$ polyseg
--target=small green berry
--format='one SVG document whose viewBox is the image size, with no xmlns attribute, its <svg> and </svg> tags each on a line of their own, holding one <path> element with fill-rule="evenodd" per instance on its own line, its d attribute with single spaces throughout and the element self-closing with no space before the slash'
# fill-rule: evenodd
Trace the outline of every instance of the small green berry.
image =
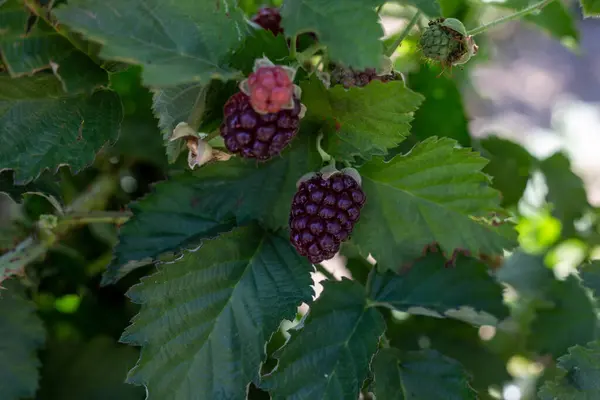
<svg viewBox="0 0 600 400">
<path fill-rule="evenodd" d="M 467 35 L 467 32 L 463 24 L 459 20 L 451 18 L 441 18 L 430 21 L 428 27 L 421 36 L 420 45 L 424 56 L 432 60 L 440 62 L 444 67 L 466 63 L 477 51 L 477 46 L 472 37 Z"/>
</svg>

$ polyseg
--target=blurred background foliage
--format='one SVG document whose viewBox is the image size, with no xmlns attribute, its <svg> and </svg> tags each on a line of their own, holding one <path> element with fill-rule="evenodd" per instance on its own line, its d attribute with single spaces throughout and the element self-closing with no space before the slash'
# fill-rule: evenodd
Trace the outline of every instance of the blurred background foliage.
<svg viewBox="0 0 600 400">
<path fill-rule="evenodd" d="M 596 339 L 598 332 L 596 297 L 600 284 L 600 244 L 600 211 L 585 192 L 591 188 L 570 168 L 578 154 L 555 146 L 553 155 L 536 152 L 536 146 L 549 147 L 532 139 L 514 140 L 521 132 L 504 133 L 480 128 L 473 133 L 473 120 L 481 105 L 494 100 L 480 94 L 473 76 L 479 66 L 491 64 L 503 56 L 501 43 L 506 34 L 476 37 L 481 52 L 464 67 L 442 72 L 439 66 L 424 62 L 417 45 L 420 29 L 416 29 L 394 54 L 395 68 L 403 74 L 408 86 L 427 97 L 412 123 L 412 135 L 396 151 L 405 152 L 418 142 L 432 135 L 453 137 L 463 146 L 473 147 L 491 161 L 484 171 L 493 178 L 493 186 L 503 194 L 503 205 L 516 220 L 521 248 L 497 271 L 499 279 L 507 283 L 506 300 L 512 315 L 497 326 L 475 327 L 465 322 L 387 312 L 388 336 L 391 345 L 405 351 L 430 347 L 459 361 L 473 377 L 473 386 L 487 398 L 514 400 L 535 398 L 538 386 L 560 374 L 554 363 L 569 347 Z M 136 270 L 114 285 L 100 287 L 100 280 L 117 239 L 117 228 L 108 224 L 95 224 L 73 230 L 40 262 L 27 266 L 22 296 L 30 297 L 43 322 L 46 345 L 40 348 L 41 378 L 37 395 L 21 394 L 22 398 L 57 399 L 144 399 L 144 389 L 122 383 L 138 356 L 138 350 L 118 343 L 118 339 L 138 308 L 125 297 L 125 292 L 154 267 L 148 266 Z M 9 194 L 0 198 L 4 215 L 0 224 L 0 253 L 25 238 L 28 225 L 53 209 L 52 202 L 45 196 L 24 193 L 43 191 L 67 205 L 99 182 L 109 182 L 94 208 L 117 211 L 150 191 L 152 183 L 164 179 L 167 166 L 161 135 L 151 109 L 152 94 L 141 85 L 141 68 L 129 67 L 110 74 L 110 87 L 119 93 L 123 103 L 125 117 L 118 142 L 98 155 L 92 167 L 73 176 L 68 167 L 62 167 L 54 174 L 47 172 L 26 186 L 15 186 L 11 171 L 0 172 L 0 191 Z M 523 24 L 543 40 L 556 40 L 569 52 L 586 54 L 581 45 L 582 18 L 577 3 L 555 1 L 537 15 L 529 16 Z M 445 17 L 460 18 L 469 29 L 506 12 L 528 6 L 527 0 L 490 1 L 439 0 Z M 391 43 L 415 11 L 411 1 L 386 3 L 381 12 L 387 42 Z M 347 263 L 327 264 L 322 272 L 332 277 L 343 273 L 365 282 L 369 265 L 348 245 L 341 251 Z M 24 299 L 5 296 L 0 299 L 0 334 L 9 333 L 11 313 L 28 308 Z M 279 5 L 280 1 L 239 0 L 240 5 L 250 16 L 262 5 Z M 267 348 L 270 354 L 285 342 L 291 322 L 274 335 Z M 41 328 L 30 321 L 18 322 L 31 324 L 31 341 L 43 342 Z M 249 392 L 250 399 L 267 399 L 269 395 L 252 386 Z M 276 362 L 269 358 L 262 370 L 271 371 Z M 364 397 L 368 397 L 369 381 L 365 382 Z M 593 41 L 599 41 L 600 33 L 596 29 Z M 20 224 L 5 224 L 17 218 Z M 600 133 L 600 124 L 591 128 Z M 16 285 L 10 279 L 4 286 Z M 515 85 L 526 85 L 516 79 Z"/>
</svg>

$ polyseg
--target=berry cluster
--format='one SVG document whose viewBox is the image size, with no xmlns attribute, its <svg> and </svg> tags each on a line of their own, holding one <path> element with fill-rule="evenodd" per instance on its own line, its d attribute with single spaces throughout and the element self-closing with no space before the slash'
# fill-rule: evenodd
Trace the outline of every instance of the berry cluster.
<svg viewBox="0 0 600 400">
<path fill-rule="evenodd" d="M 365 194 L 355 179 L 343 173 L 336 172 L 327 179 L 320 173 L 300 184 L 297 192 L 293 198 L 289 223 L 291 231 L 290 238 L 291 242 L 300 254 L 307 257 L 311 263 L 318 263 L 331 258 L 339 251 L 341 242 L 348 238 L 360 216 L 360 211 L 366 200 Z"/>
<path fill-rule="evenodd" d="M 386 82 L 397 80 L 397 76 L 394 74 L 378 75 L 375 68 L 368 68 L 362 71 L 357 71 L 351 68 L 345 68 L 341 66 L 336 66 L 332 69 L 330 78 L 332 86 L 339 84 L 343 85 L 347 89 L 354 87 L 364 87 L 372 81 L 375 80 Z"/>
<path fill-rule="evenodd" d="M 255 111 L 250 102 L 250 97 L 239 91 L 227 101 L 224 107 L 224 120 L 220 128 L 221 135 L 224 139 L 225 145 L 230 152 L 238 154 L 246 158 L 255 158 L 262 161 L 267 160 L 278 154 L 288 145 L 298 132 L 301 109 L 301 105 L 299 99 L 294 99 L 294 105 L 292 109 L 285 109 L 275 113 L 261 114 Z"/>
</svg>

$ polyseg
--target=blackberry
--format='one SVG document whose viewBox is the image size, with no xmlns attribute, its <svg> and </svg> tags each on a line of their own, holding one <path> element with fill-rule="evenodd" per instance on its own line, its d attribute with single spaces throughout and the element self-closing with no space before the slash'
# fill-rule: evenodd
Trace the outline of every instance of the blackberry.
<svg viewBox="0 0 600 400">
<path fill-rule="evenodd" d="M 276 36 L 281 33 L 283 33 L 283 30 L 281 26 L 281 16 L 278 8 L 272 7 L 261 7 L 258 12 L 252 19 L 252 21 L 264 29 L 272 32 Z"/>
<path fill-rule="evenodd" d="M 360 216 L 360 212 L 366 200 L 364 192 L 354 178 L 341 172 L 336 172 L 327 179 L 320 173 L 300 184 L 292 202 L 289 224 L 291 230 L 290 240 L 299 253 L 309 259 L 311 263 L 315 264 L 331 258 L 339 251 L 340 244 L 348 238 Z"/>
<path fill-rule="evenodd" d="M 220 132 L 226 147 L 231 153 L 235 153 L 245 158 L 255 158 L 262 161 L 267 160 L 281 152 L 297 134 L 302 111 L 302 105 L 298 99 L 294 97 L 294 106 L 291 110 L 285 109 L 275 113 L 259 114 L 251 106 L 249 97 L 242 92 L 238 92 L 229 98 L 224 107 L 224 120 L 220 127 Z"/>
<path fill-rule="evenodd" d="M 331 73 L 331 85 L 341 84 L 347 89 L 354 87 L 364 87 L 372 81 L 377 80 L 384 82 L 394 81 L 400 79 L 399 74 L 393 73 L 382 75 L 378 75 L 375 68 L 368 68 L 362 71 L 356 71 L 351 68 L 346 68 L 339 66 L 334 66 Z"/>
</svg>

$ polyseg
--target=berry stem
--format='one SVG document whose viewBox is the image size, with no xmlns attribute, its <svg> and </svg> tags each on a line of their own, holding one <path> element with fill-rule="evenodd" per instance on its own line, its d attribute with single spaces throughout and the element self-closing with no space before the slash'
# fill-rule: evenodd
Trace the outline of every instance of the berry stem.
<svg viewBox="0 0 600 400">
<path fill-rule="evenodd" d="M 467 32 L 468 36 L 473 36 L 484 32 L 491 28 L 509 21 L 517 19 L 538 10 L 540 10 L 553 1 L 554 0 L 543 0 L 536 3 L 517 12 L 498 19 L 473 29 Z"/>
<path fill-rule="evenodd" d="M 324 136 L 323 132 L 320 132 L 317 138 L 317 150 L 319 153 L 324 163 L 332 162 L 333 158 L 326 152 L 323 149 L 321 145 Z"/>
<path fill-rule="evenodd" d="M 400 46 L 402 41 L 406 38 L 421 16 L 421 12 L 422 11 L 418 10 L 406 26 L 394 43 L 387 48 L 385 52 L 386 56 L 390 57 L 396 50 Z"/>
<path fill-rule="evenodd" d="M 309 59 L 314 56 L 317 52 L 326 48 L 326 46 L 320 43 L 316 43 L 308 48 L 304 51 L 300 53 L 298 53 L 296 58 L 297 58 L 299 62 L 303 62 L 308 59 Z"/>
<path fill-rule="evenodd" d="M 290 42 L 290 58 L 294 60 L 298 59 L 297 58 L 297 35 L 293 35 Z"/>
</svg>

